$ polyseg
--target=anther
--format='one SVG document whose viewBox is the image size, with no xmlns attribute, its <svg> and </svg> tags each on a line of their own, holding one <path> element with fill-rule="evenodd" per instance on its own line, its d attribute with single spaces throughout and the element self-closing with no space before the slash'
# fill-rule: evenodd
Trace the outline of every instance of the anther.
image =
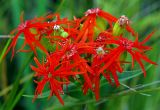
<svg viewBox="0 0 160 110">
<path fill-rule="evenodd" d="M 92 8 L 94 9 L 90 9 L 85 12 L 85 16 L 87 16 L 91 14 L 96 14 L 97 15 L 99 13 L 100 9 L 98 8 Z"/>
<path fill-rule="evenodd" d="M 60 28 L 60 26 L 55 24 L 53 28 L 55 30 L 59 30 Z"/>
<path fill-rule="evenodd" d="M 124 26 L 129 24 L 129 19 L 124 15 L 122 15 L 118 20 L 118 22 L 120 26 Z"/>
<path fill-rule="evenodd" d="M 105 53 L 104 49 L 102 47 L 98 47 L 96 50 L 96 53 L 99 55 L 104 55 Z"/>
</svg>

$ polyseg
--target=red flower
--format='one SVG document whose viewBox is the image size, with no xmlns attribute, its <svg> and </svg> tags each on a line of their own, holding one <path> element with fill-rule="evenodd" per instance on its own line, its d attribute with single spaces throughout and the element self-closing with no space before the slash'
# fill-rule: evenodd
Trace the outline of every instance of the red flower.
<svg viewBox="0 0 160 110">
<path fill-rule="evenodd" d="M 104 60 L 110 53 L 103 49 L 103 47 L 98 47 L 96 50 L 97 53 L 94 55 L 93 60 L 91 66 L 91 67 L 94 72 L 94 73 L 89 75 L 89 76 L 91 80 L 93 85 L 94 85 L 94 89 L 93 90 L 95 94 L 96 100 L 100 99 L 99 98 L 99 94 L 100 80 L 100 74 L 98 74 L 99 70 L 101 69 L 103 65 L 108 63 L 108 60 L 106 60 L 104 61 Z M 106 79 L 107 80 L 108 80 L 110 84 L 112 84 L 111 75 L 112 75 L 114 80 L 116 84 L 116 86 L 119 86 L 118 75 L 117 77 L 117 72 L 121 72 L 119 73 L 123 72 L 123 70 L 120 65 L 120 62 L 115 60 L 116 61 L 112 62 L 108 68 L 106 68 L 106 71 L 101 72 L 102 74 Z M 89 88 L 86 84 L 84 84 L 83 89 L 84 94 L 86 94 Z M 103 61 L 103 64 L 100 63 L 102 63 Z"/>
<path fill-rule="evenodd" d="M 96 9 L 90 9 L 85 12 L 85 17 L 82 18 L 82 22 L 84 18 L 84 23 L 82 24 L 82 28 L 76 39 L 76 42 L 81 41 L 79 42 L 84 42 L 88 40 L 88 41 L 93 42 L 94 38 L 94 28 L 101 29 L 97 26 L 96 21 L 97 16 L 104 17 L 104 16 L 101 16 L 102 12 L 103 11 L 98 8 L 94 8 Z M 111 21 L 112 22 L 116 22 L 117 20 L 116 18 L 108 13 L 105 13 L 105 16 L 106 19 L 110 24 L 111 27 L 112 25 Z"/>
<path fill-rule="evenodd" d="M 112 39 L 107 41 L 106 40 L 106 44 L 115 44 L 119 46 L 115 48 L 110 53 L 104 60 L 104 61 L 108 60 L 108 63 L 107 63 L 100 69 L 98 73 L 100 74 L 102 72 L 112 64 L 115 60 L 119 58 L 121 54 L 126 51 L 131 54 L 132 58 L 132 68 L 134 65 L 134 60 L 138 62 L 140 66 L 141 67 L 144 74 L 144 76 L 146 76 L 146 72 L 144 68 L 144 66 L 141 60 L 143 60 L 147 62 L 152 64 L 156 64 L 156 63 L 152 61 L 145 55 L 144 51 L 149 50 L 147 49 L 151 47 L 146 46 L 142 45 L 149 39 L 147 38 L 150 38 L 153 33 L 151 33 L 144 41 L 140 42 L 137 41 L 137 40 L 133 42 L 129 40 L 126 38 L 121 37 L 117 40 Z"/>
<path fill-rule="evenodd" d="M 134 42 L 125 38 L 121 37 L 114 39 L 114 37 L 108 32 L 102 32 L 104 33 L 100 33 L 96 40 L 97 43 L 99 47 L 97 47 L 96 52 L 98 52 L 94 55 L 93 60 L 91 65 L 91 69 L 95 72 L 94 73 L 89 75 L 90 78 L 94 87 L 93 91 L 94 91 L 96 99 L 97 101 L 99 98 L 99 94 L 100 78 L 100 74 L 101 74 L 108 80 L 110 84 L 112 84 L 111 75 L 112 75 L 114 80 L 116 84 L 116 86 L 119 86 L 119 84 L 117 72 L 122 73 L 123 71 L 123 67 L 122 69 L 121 65 L 126 62 L 122 60 L 121 61 L 120 56 L 126 51 L 131 54 L 132 58 L 133 58 L 132 63 L 133 68 L 134 66 L 134 61 L 137 61 L 142 69 L 145 77 L 146 73 L 143 63 L 140 61 L 143 60 L 152 64 L 156 64 L 156 63 L 150 60 L 144 53 L 144 51 L 151 49 L 149 48 L 151 47 L 147 46 L 142 45 L 152 36 L 153 32 L 146 38 L 141 42 L 139 42 L 137 38 Z M 89 88 L 86 84 L 84 84 L 83 89 L 84 94 L 86 94 Z M 112 45 L 111 47 L 108 45 L 113 44 L 118 46 L 116 47 Z"/>
<path fill-rule="evenodd" d="M 146 77 L 146 71 L 142 60 L 152 64 L 157 64 L 150 60 L 144 53 L 152 48 L 152 47 L 144 45 L 150 38 L 154 32 L 148 35 L 143 41 L 139 42 L 138 37 L 135 33 L 135 31 L 131 28 L 129 19 L 124 15 L 119 18 L 114 17 L 113 15 L 98 8 L 93 8 L 95 9 L 90 9 L 85 12 L 85 16 L 79 19 L 74 16 L 74 20 L 69 20 L 66 18 L 61 19 L 59 14 L 51 14 L 44 17 L 35 18 L 24 22 L 21 15 L 21 24 L 13 32 L 15 35 L 5 55 L 6 55 L 12 47 L 12 59 L 15 52 L 15 48 L 18 38 L 22 34 L 24 34 L 24 42 L 22 46 L 19 51 L 26 52 L 32 50 L 37 57 L 36 52 L 37 47 L 45 53 L 46 61 L 42 61 L 42 63 L 34 56 L 34 60 L 37 66 L 37 67 L 31 65 L 31 69 L 35 72 L 37 86 L 35 91 L 35 95 L 34 99 L 41 95 L 46 84 L 49 83 L 50 97 L 54 95 L 57 97 L 61 104 L 65 104 L 64 103 L 60 95 L 64 94 L 63 87 L 71 83 L 70 79 L 78 81 L 83 82 L 82 90 L 85 95 L 89 89 L 94 92 L 96 100 L 98 100 L 100 96 L 99 92 L 100 90 L 100 82 L 101 76 L 106 78 L 106 79 L 111 85 L 115 84 L 117 87 L 120 85 L 117 73 L 123 73 L 123 64 L 128 62 L 123 57 L 128 53 L 132 58 L 131 64 L 134 68 L 134 62 L 137 61 Z M 109 24 L 109 28 L 104 31 L 97 25 L 97 17 L 105 19 Z M 133 41 L 126 37 L 123 37 L 124 33 L 124 29 L 131 33 L 136 39 Z M 95 28 L 100 31 L 98 37 L 95 33 Z M 23 50 L 27 44 L 30 48 L 30 50 Z M 111 81 L 113 76 L 114 83 Z"/>
<path fill-rule="evenodd" d="M 112 29 L 112 23 L 114 23 L 119 22 L 121 26 L 125 24 L 126 26 L 125 25 L 126 30 L 132 34 L 134 37 L 136 35 L 134 31 L 130 25 L 129 26 L 129 22 L 128 18 L 123 15 L 118 19 L 110 14 L 102 10 L 100 10 L 98 14 L 99 16 L 105 18 L 109 23 Z"/>
<path fill-rule="evenodd" d="M 76 30 L 72 29 L 76 26 L 74 22 L 68 21 L 65 17 L 64 19 L 60 19 L 59 14 L 52 14 L 54 15 L 49 15 L 44 18 L 45 17 L 35 18 L 31 20 L 28 20 L 24 22 L 22 16 L 21 19 L 21 23 L 18 27 L 18 28 L 13 31 L 12 34 L 16 33 L 16 34 L 13 39 L 4 56 L 8 53 L 11 48 L 12 48 L 12 59 L 13 57 L 15 52 L 15 48 L 18 38 L 21 34 L 24 34 L 24 40 L 25 40 L 22 46 L 19 51 L 21 51 L 26 52 L 31 50 L 24 50 L 24 48 L 26 45 L 27 44 L 34 53 L 36 56 L 36 49 L 37 47 L 41 49 L 41 50 L 47 54 L 48 54 L 47 50 L 48 49 L 44 48 L 43 44 L 40 43 L 41 38 L 45 36 L 43 35 L 51 35 L 54 31 L 53 27 L 56 25 L 63 24 L 64 24 L 68 27 L 69 25 L 73 27 L 71 29 L 65 28 L 63 29 L 66 30 L 69 34 L 71 33 L 75 35 Z M 45 20 L 52 19 L 53 21 L 54 17 L 56 17 L 56 21 L 49 22 Z"/>
<path fill-rule="evenodd" d="M 62 60 L 63 62 L 67 62 L 62 64 L 65 65 L 65 66 L 69 64 L 73 63 L 77 64 L 77 62 L 80 62 L 78 66 L 75 68 L 78 72 L 78 70 L 82 72 L 83 72 L 83 76 L 85 81 L 86 81 L 86 84 L 90 87 L 88 88 L 92 89 L 92 84 L 89 77 L 88 78 L 88 74 L 92 74 L 93 72 L 93 71 L 87 63 L 88 61 L 84 58 L 81 57 L 82 54 L 94 54 L 95 52 L 95 51 L 92 45 L 94 44 L 86 43 L 78 43 L 68 44 L 68 43 L 59 51 L 63 53 Z"/>
<path fill-rule="evenodd" d="M 12 34 L 13 34 L 17 31 L 18 31 L 14 37 L 9 47 L 8 48 L 8 49 L 5 54 L 6 55 L 9 51 L 12 47 L 13 48 L 12 51 L 12 58 L 13 58 L 15 51 L 16 50 L 14 50 L 19 36 L 23 33 L 24 35 L 25 40 L 23 45 L 19 51 L 26 51 L 22 49 L 24 48 L 26 44 L 28 44 L 33 52 L 36 54 L 35 48 L 38 47 L 46 53 L 47 53 L 47 50 L 41 45 L 39 41 L 36 37 L 36 34 L 34 34 L 29 30 L 32 28 L 36 28 L 32 26 L 34 24 L 32 23 L 36 21 L 32 20 L 29 20 L 24 22 L 23 22 L 19 25 L 17 29 L 14 30 Z M 41 24 L 40 22 L 39 24 Z"/>
<path fill-rule="evenodd" d="M 32 70 L 36 72 L 36 77 L 41 78 L 41 81 L 34 81 L 37 83 L 37 87 L 35 91 L 35 96 L 34 101 L 40 93 L 41 95 L 43 90 L 47 82 L 49 82 L 50 86 L 49 86 L 51 90 L 50 92 L 50 96 L 53 96 L 51 95 L 55 94 L 57 98 L 58 98 L 62 105 L 63 104 L 64 106 L 64 103 L 60 95 L 60 94 L 64 94 L 62 86 L 67 84 L 67 86 L 70 82 L 68 78 L 70 76 L 74 76 L 78 74 L 82 74 L 82 72 L 79 72 L 71 71 L 74 66 L 72 65 L 68 66 L 68 68 L 64 68 L 59 61 L 60 59 L 59 60 L 60 56 L 59 58 L 56 54 L 52 55 L 50 55 L 52 56 L 47 58 L 47 62 L 45 64 L 43 61 L 42 65 L 35 56 L 34 60 L 38 67 L 37 68 L 31 65 Z"/>
<path fill-rule="evenodd" d="M 122 16 L 118 19 L 107 12 L 104 11 L 98 8 L 93 8 L 95 9 L 90 9 L 85 12 L 85 17 L 82 18 L 82 22 L 84 19 L 83 25 L 82 23 L 82 28 L 75 41 L 77 42 L 81 41 L 79 42 L 86 42 L 88 40 L 89 42 L 93 42 L 94 38 L 94 28 L 95 28 L 102 30 L 97 26 L 96 22 L 96 18 L 98 17 L 101 17 L 107 20 L 109 24 L 111 29 L 112 29 L 112 24 L 118 22 L 122 23 L 120 24 L 124 24 L 126 25 L 125 27 L 128 32 L 132 33 L 133 36 L 135 36 L 135 33 L 133 29 L 129 26 L 129 21 L 127 17 Z M 123 18 L 127 18 L 127 20 L 125 19 Z"/>
<path fill-rule="evenodd" d="M 126 30 L 131 33 L 132 33 L 133 37 L 134 36 L 136 35 L 134 31 L 129 25 L 129 21 L 127 17 L 123 16 L 122 16 L 118 19 L 109 13 L 102 10 L 98 8 L 93 8 L 95 9 L 90 9 L 86 12 L 85 13 L 86 16 L 98 16 L 103 18 L 107 20 L 111 28 L 112 28 L 112 23 L 115 23 L 121 21 L 126 22 Z"/>
</svg>

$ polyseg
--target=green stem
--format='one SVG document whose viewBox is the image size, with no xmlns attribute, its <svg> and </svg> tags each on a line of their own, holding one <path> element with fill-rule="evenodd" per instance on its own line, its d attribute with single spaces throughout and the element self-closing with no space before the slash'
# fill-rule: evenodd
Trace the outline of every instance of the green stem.
<svg viewBox="0 0 160 110">
<path fill-rule="evenodd" d="M 11 90 L 13 89 L 13 85 L 10 85 L 1 91 L 0 92 L 0 97 L 6 94 Z M 20 80 L 20 84 L 22 84 L 26 82 L 32 78 L 33 78 L 33 73 L 30 73 L 30 74 L 26 76 Z"/>
</svg>

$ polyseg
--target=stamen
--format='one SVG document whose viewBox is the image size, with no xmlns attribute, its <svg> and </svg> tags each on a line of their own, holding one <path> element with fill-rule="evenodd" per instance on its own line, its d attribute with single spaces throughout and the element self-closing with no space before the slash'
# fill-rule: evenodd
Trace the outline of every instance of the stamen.
<svg viewBox="0 0 160 110">
<path fill-rule="evenodd" d="M 76 52 L 77 54 L 77 50 L 75 46 L 73 46 L 70 50 L 66 52 L 66 53 L 62 58 L 62 59 L 65 58 L 69 59 L 74 55 L 75 55 Z"/>
<path fill-rule="evenodd" d="M 118 20 L 119 25 L 122 26 L 130 24 L 129 23 L 129 19 L 124 15 L 122 15 Z"/>
<path fill-rule="evenodd" d="M 53 29 L 55 30 L 59 30 L 60 28 L 60 26 L 58 25 L 54 25 Z"/>
<path fill-rule="evenodd" d="M 110 39 L 112 35 L 108 32 L 103 32 L 101 33 L 100 33 L 96 39 L 97 42 L 105 42 L 105 41 Z"/>
<path fill-rule="evenodd" d="M 28 23 L 26 20 L 25 22 L 21 24 L 18 26 L 18 30 L 21 31 L 25 29 L 27 27 Z"/>
<path fill-rule="evenodd" d="M 90 9 L 85 12 L 85 16 L 87 16 L 91 14 L 96 14 L 97 15 L 99 13 L 100 9 L 98 8 L 92 8 L 94 9 Z"/>
<path fill-rule="evenodd" d="M 132 49 L 133 45 L 133 42 L 132 42 L 127 39 L 121 39 L 120 41 L 122 46 L 126 49 Z"/>
<path fill-rule="evenodd" d="M 52 74 L 50 72 L 48 75 L 48 78 L 51 78 L 52 76 Z"/>
<path fill-rule="evenodd" d="M 102 47 L 98 47 L 96 50 L 96 53 L 99 55 L 104 55 L 105 53 L 104 49 Z"/>
</svg>

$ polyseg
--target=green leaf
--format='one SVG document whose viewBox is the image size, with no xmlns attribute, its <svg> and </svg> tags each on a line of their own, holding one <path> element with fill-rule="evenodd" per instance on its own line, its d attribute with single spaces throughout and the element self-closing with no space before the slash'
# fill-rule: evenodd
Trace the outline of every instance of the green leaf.
<svg viewBox="0 0 160 110">
<path fill-rule="evenodd" d="M 2 60 L 2 58 L 3 58 L 6 51 L 11 41 L 11 40 L 10 38 L 7 42 L 7 43 L 4 48 L 0 56 L 0 64 Z"/>
<path fill-rule="evenodd" d="M 0 91 L 0 97 L 7 94 L 9 91 L 13 89 L 13 85 L 11 85 L 7 87 Z M 33 73 L 29 73 L 29 75 L 27 75 L 23 78 L 20 80 L 20 84 L 22 84 L 26 82 L 32 78 L 33 77 Z"/>
<path fill-rule="evenodd" d="M 29 83 L 29 80 L 26 84 L 25 82 L 25 86 L 24 84 L 23 87 L 18 93 L 13 102 L 11 106 L 9 106 L 9 110 L 12 110 L 17 103 L 20 99 L 22 95 L 27 87 Z"/>
<path fill-rule="evenodd" d="M 49 40 L 50 39 L 44 38 L 42 38 L 41 41 L 42 45 L 50 52 L 53 52 L 55 50 L 56 46 L 55 44 L 51 44 Z"/>
<path fill-rule="evenodd" d="M 33 57 L 33 54 L 30 54 L 30 55 L 26 60 L 19 71 L 16 77 L 15 81 L 13 85 L 13 88 L 11 92 L 8 96 L 7 99 L 2 107 L 3 108 L 7 109 L 5 110 L 11 110 L 9 109 L 12 104 L 14 103 L 16 96 L 17 93 L 19 88 L 18 89 L 19 85 L 21 76 L 24 71 L 26 67 L 29 63 Z"/>
<path fill-rule="evenodd" d="M 46 91 L 48 92 L 43 92 L 43 94 L 38 96 L 37 99 L 45 98 L 49 96 L 50 95 L 50 91 Z M 29 98 L 34 98 L 34 95 L 27 95 L 25 94 L 21 96 L 23 96 Z"/>
</svg>

